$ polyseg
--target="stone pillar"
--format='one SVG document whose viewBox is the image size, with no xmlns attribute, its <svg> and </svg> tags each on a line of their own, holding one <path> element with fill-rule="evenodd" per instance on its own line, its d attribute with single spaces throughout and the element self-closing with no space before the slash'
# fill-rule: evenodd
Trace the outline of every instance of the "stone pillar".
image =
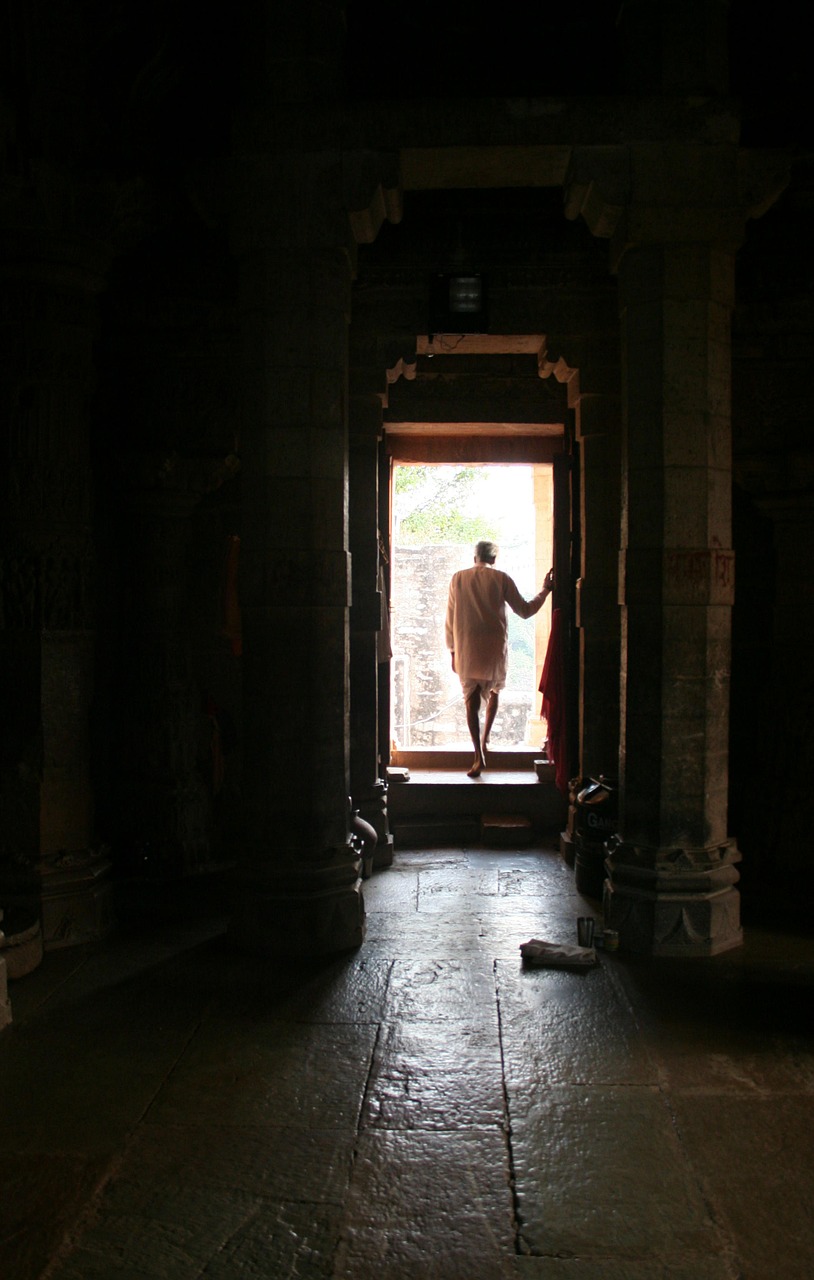
<svg viewBox="0 0 814 1280">
<path fill-rule="evenodd" d="M 243 628 L 244 710 L 244 836 L 229 934 L 246 949 L 298 955 L 328 953 L 359 946 L 365 934 L 359 860 L 349 836 L 348 612 L 350 595 L 350 560 L 348 552 L 347 338 L 353 254 L 341 193 L 342 166 L 339 152 L 245 157 L 234 181 L 231 234 L 240 269 L 242 350 L 240 446 L 243 494 L 240 585 Z"/>
<path fill-rule="evenodd" d="M 8 997 L 6 962 L 2 955 L 0 955 L 0 1031 L 4 1029 L 12 1020 L 11 1006 Z M 2 919 L 0 919 L 0 930 L 2 927 Z"/>
<path fill-rule="evenodd" d="M 98 938 L 110 928 L 112 917 L 108 863 L 94 847 L 89 725 L 94 657 L 94 562 L 91 531 L 90 402 L 94 384 L 93 347 L 97 313 L 96 295 L 104 285 L 104 259 L 66 236 L 42 234 L 6 247 L 0 305 L 3 336 L 0 380 L 5 458 L 0 505 L 0 674 L 3 689 L 0 770 L 0 906 L 41 914 L 44 944 L 53 948 Z"/>
<path fill-rule="evenodd" d="M 372 395 L 367 397 L 353 396 L 350 402 L 349 484 L 350 508 L 349 533 L 354 570 L 352 606 L 350 616 L 350 775 L 353 806 L 375 830 L 378 838 L 373 861 L 374 866 L 391 866 L 393 859 L 393 837 L 389 830 L 387 811 L 387 787 L 380 770 L 378 698 L 380 648 L 383 611 L 378 534 L 379 493 L 378 482 L 382 413 L 381 396 Z"/>
<path fill-rule="evenodd" d="M 620 719 L 620 831 L 606 865 L 605 914 L 627 949 L 666 955 L 712 955 L 741 943 L 736 845 L 727 836 L 730 619 L 734 588 L 731 518 L 730 330 L 734 259 L 747 216 L 760 216 L 782 189 L 786 172 L 774 158 L 741 154 L 731 121 L 713 145 L 673 140 L 575 151 L 567 180 L 566 216 L 583 215 L 593 233 L 611 238 L 612 266 L 618 273 L 622 347 L 622 547 L 619 578 L 622 609 Z M 629 8 L 639 16 L 658 12 L 649 0 Z M 681 9 L 671 1 L 670 13 L 678 21 Z"/>
<path fill-rule="evenodd" d="M 116 701 L 119 794 L 115 820 L 124 874 L 159 883 L 194 874 L 210 867 L 211 804 L 201 767 L 206 723 L 201 691 L 192 669 L 189 612 L 189 564 L 193 511 L 204 494 L 214 490 L 238 471 L 237 458 L 184 458 L 177 455 L 139 456 L 118 459 L 124 500 L 123 559 L 119 567 L 126 584 L 120 606 L 126 641 L 117 676 Z"/>
<path fill-rule="evenodd" d="M 764 492 L 756 501 L 773 523 L 773 554 L 778 567 L 774 598 L 764 604 L 772 613 L 772 662 L 755 693 L 756 721 L 767 729 L 753 745 L 761 762 L 761 788 L 754 805 L 761 810 L 756 826 L 762 836 L 755 876 L 762 900 L 787 912 L 790 917 L 809 919 L 814 902 L 811 872 L 810 811 L 812 778 L 814 774 L 814 684 L 810 672 L 810 638 L 814 631 L 814 585 L 811 568 L 814 558 L 814 499 L 805 487 L 812 465 L 811 456 L 796 455 L 800 488 L 795 492 Z"/>
<path fill-rule="evenodd" d="M 623 947 L 664 955 L 711 955 L 740 944 L 737 850 L 727 836 L 730 614 L 734 590 L 734 557 L 731 547 L 730 335 L 734 253 L 708 242 L 630 245 L 618 264 L 623 351 L 624 441 L 622 586 L 621 835 L 608 861 L 605 908 L 608 925 L 619 930 Z"/>
</svg>

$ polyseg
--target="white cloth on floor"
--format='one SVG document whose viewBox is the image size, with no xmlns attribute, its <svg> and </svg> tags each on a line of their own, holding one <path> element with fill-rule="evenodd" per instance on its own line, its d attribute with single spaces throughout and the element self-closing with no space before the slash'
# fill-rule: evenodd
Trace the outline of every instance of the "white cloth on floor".
<svg viewBox="0 0 814 1280">
<path fill-rule="evenodd" d="M 598 963 L 598 958 L 594 947 L 584 947 L 575 945 L 554 943 L 536 939 L 532 939 L 520 945 L 520 949 L 523 960 L 530 964 L 542 967 L 577 968 L 592 967 Z"/>
</svg>

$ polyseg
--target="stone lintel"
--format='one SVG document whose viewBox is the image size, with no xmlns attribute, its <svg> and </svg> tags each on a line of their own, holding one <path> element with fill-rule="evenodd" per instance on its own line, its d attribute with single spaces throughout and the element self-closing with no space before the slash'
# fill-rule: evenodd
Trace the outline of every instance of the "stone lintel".
<svg viewBox="0 0 814 1280">
<path fill-rule="evenodd" d="M 236 947 L 249 952 L 299 957 L 328 955 L 356 948 L 365 940 L 364 905 L 361 890 L 361 859 L 351 844 L 324 854 L 320 861 L 284 859 L 262 866 L 254 864 L 236 872 L 233 884 L 233 909 L 227 936 Z"/>
</svg>

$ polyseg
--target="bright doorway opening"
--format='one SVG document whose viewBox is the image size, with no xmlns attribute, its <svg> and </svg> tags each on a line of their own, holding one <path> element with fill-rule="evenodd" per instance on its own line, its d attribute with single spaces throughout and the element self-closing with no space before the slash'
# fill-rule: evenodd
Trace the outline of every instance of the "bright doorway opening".
<svg viewBox="0 0 814 1280">
<path fill-rule="evenodd" d="M 537 593 L 552 562 L 553 528 L 553 489 L 551 464 L 455 465 L 394 463 L 392 480 L 391 683 L 391 737 L 397 752 L 438 748 L 472 752 L 458 677 L 452 672 L 444 631 L 449 581 L 453 573 L 472 564 L 475 542 L 488 537 L 501 548 L 496 566 L 509 573 L 526 599 Z M 509 611 L 509 672 L 491 739 L 493 749 L 540 750 L 546 735 L 538 689 L 550 631 L 550 606 L 547 602 L 534 619 L 522 620 Z"/>
</svg>

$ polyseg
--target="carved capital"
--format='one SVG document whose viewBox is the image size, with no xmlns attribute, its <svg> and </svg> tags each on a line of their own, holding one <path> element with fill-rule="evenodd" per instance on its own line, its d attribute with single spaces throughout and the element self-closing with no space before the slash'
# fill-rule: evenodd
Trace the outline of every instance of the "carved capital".
<svg viewBox="0 0 814 1280">
<path fill-rule="evenodd" d="M 354 152 L 343 154 L 344 196 L 353 235 L 357 244 L 372 243 L 385 220 L 398 225 L 403 215 L 403 196 L 399 171 L 398 155 L 394 153 Z"/>
<path fill-rule="evenodd" d="M 727 141 L 712 145 L 681 141 L 653 142 L 622 146 L 578 147 L 573 150 L 565 182 L 565 214 L 572 220 L 582 216 L 594 236 L 612 240 L 612 265 L 615 270 L 625 251 L 637 245 L 707 243 L 733 251 L 742 243 L 746 219 L 760 216 L 773 204 L 790 180 L 790 159 L 775 153 L 749 153 Z"/>
<path fill-rule="evenodd" d="M 572 154 L 564 185 L 565 193 L 565 216 L 572 221 L 582 216 L 594 236 L 608 239 L 612 237 L 630 198 L 630 168 L 627 148 L 619 146 L 576 147 Z"/>
</svg>

